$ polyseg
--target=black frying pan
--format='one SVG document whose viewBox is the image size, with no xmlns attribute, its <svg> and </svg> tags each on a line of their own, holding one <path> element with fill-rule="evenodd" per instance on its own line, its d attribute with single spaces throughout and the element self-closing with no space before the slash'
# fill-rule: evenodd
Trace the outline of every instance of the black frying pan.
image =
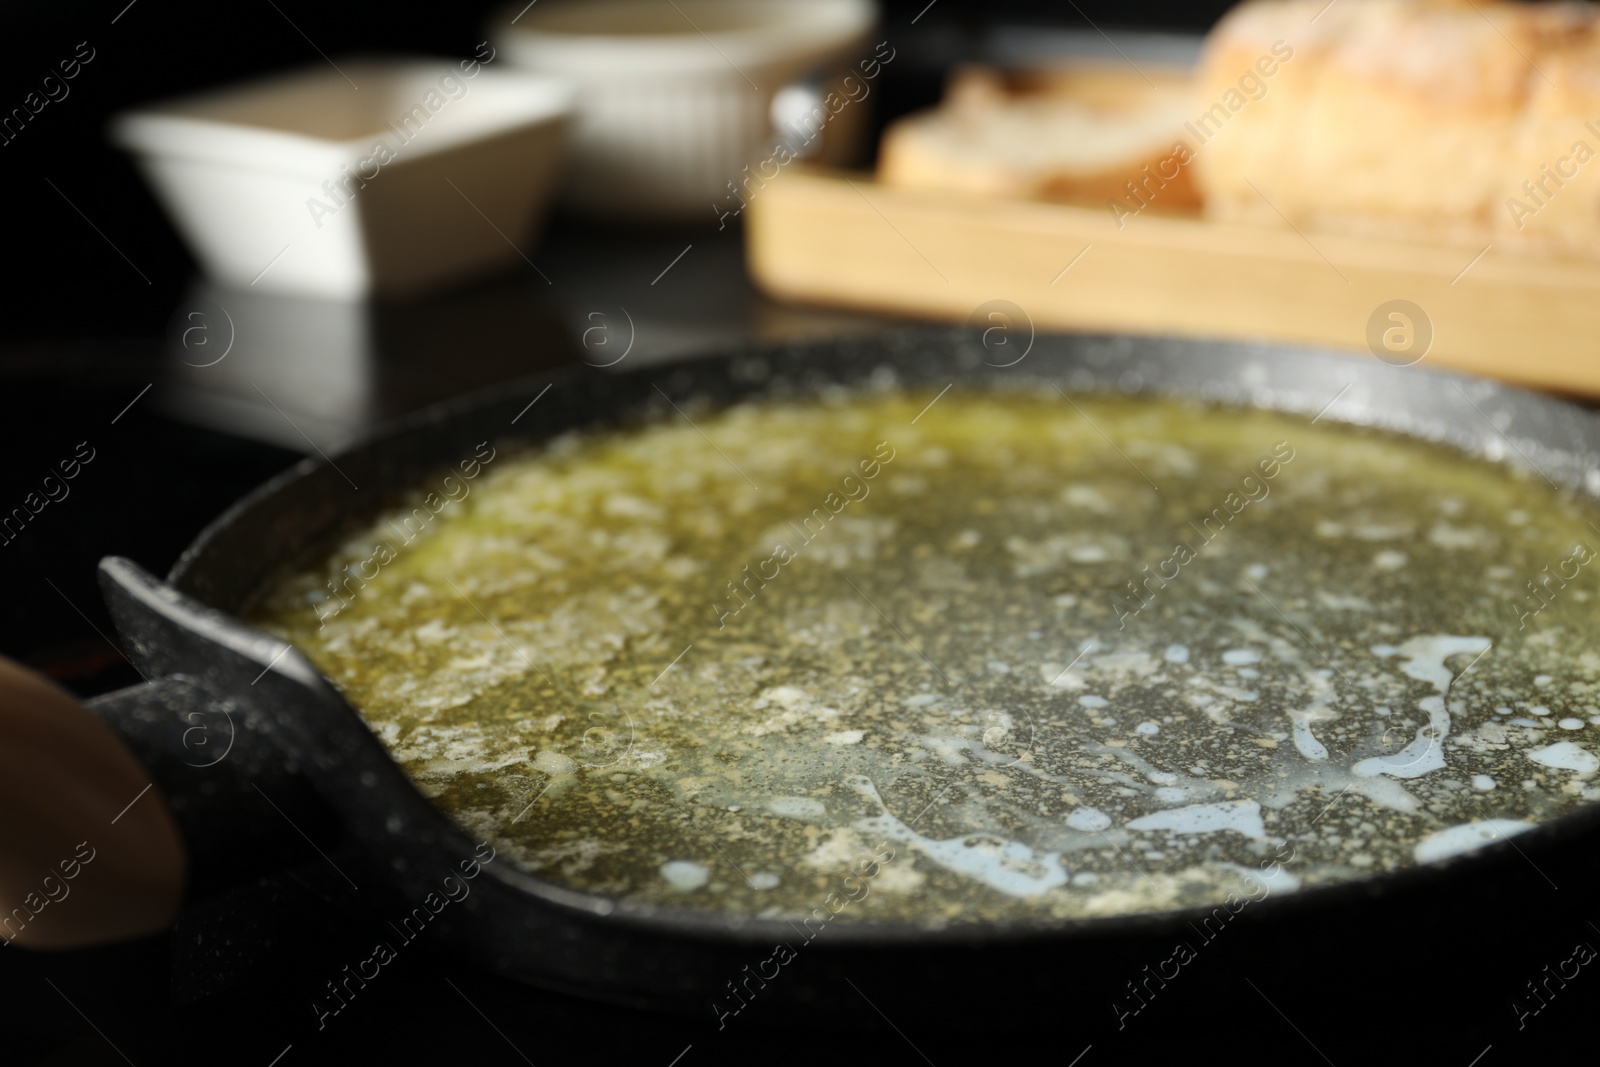
<svg viewBox="0 0 1600 1067">
<path fill-rule="evenodd" d="M 121 557 L 102 561 L 102 583 L 119 631 L 148 683 L 93 702 L 143 759 L 179 822 L 191 856 L 193 899 L 308 855 L 311 844 L 343 841 L 360 869 L 344 871 L 393 916 L 406 914 L 474 853 L 475 843 L 418 793 L 347 702 L 301 653 L 239 621 L 252 596 L 278 568 L 375 504 L 490 439 L 538 439 L 635 418 L 672 416 L 665 400 L 795 394 L 892 372 L 902 383 L 934 387 L 1053 381 L 1072 391 L 1177 395 L 1374 427 L 1525 466 L 1591 499 L 1600 494 L 1600 418 L 1564 402 L 1465 377 L 1361 359 L 1245 345 L 1097 336 L 1040 336 L 1022 361 L 1001 368 L 975 332 L 908 330 L 870 338 L 747 351 L 626 373 L 576 370 L 429 409 L 328 463 L 310 458 L 241 501 L 201 534 L 163 582 Z M 1058 1053 L 1129 1025 L 1169 984 L 1148 977 L 1181 938 L 1199 947 L 1204 979 L 1184 978 L 1193 1018 L 1246 1001 L 1251 1019 L 1273 1018 L 1260 1000 L 1298 995 L 1302 1022 L 1317 997 L 1366 1019 L 1375 998 L 1467 1045 L 1518 1021 L 1505 1007 L 1544 958 L 1562 959 L 1582 925 L 1560 908 L 1589 901 L 1600 882 L 1600 806 L 1592 806 L 1504 843 L 1441 864 L 1263 900 L 1238 917 L 1214 949 L 1194 913 L 921 929 L 909 924 L 831 922 L 811 940 L 790 923 L 626 904 L 551 885 L 503 860 L 482 866 L 468 898 L 439 912 L 428 936 L 468 961 L 536 985 L 620 1003 L 701 1014 L 710 1024 L 730 1025 L 741 1002 L 760 1007 L 760 1023 L 801 1018 L 814 1025 L 931 1025 L 1004 1030 L 1038 1010 L 1068 1028 Z M 797 957 L 769 981 L 752 977 L 784 942 Z M 1281 992 L 1287 972 L 1301 993 Z"/>
</svg>

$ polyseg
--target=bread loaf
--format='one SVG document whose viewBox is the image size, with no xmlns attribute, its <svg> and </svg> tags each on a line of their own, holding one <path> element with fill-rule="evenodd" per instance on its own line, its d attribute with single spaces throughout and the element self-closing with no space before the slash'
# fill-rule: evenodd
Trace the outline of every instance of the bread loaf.
<svg viewBox="0 0 1600 1067">
<path fill-rule="evenodd" d="M 1194 208 L 1199 204 L 1178 150 L 1184 121 L 1192 110 L 1192 81 L 1188 73 L 1124 68 L 1077 67 L 1003 74 L 986 68 L 966 68 L 953 77 L 943 106 L 898 120 L 887 129 L 880 149 L 879 180 L 896 186 L 945 189 L 1010 197 L 1101 203 L 1114 196 L 1133 198 L 1134 191 L 1167 209 Z"/>
<path fill-rule="evenodd" d="M 1600 254 L 1600 46 L 1600 18 L 1594 5 L 1447 0 L 1253 0 L 1231 11 L 1207 39 L 1197 83 L 1203 122 L 1192 127 L 1193 167 L 1207 213 L 1214 218 L 1427 240 L 1483 242 Z M 1289 53 L 1255 96 L 1239 94 L 1240 77 L 1275 50 Z"/>
</svg>

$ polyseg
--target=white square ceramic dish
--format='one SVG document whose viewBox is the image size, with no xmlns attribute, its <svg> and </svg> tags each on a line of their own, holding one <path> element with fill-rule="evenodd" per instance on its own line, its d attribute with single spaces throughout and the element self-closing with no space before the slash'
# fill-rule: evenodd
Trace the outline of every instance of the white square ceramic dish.
<svg viewBox="0 0 1600 1067">
<path fill-rule="evenodd" d="M 135 154 L 145 176 L 210 278 L 222 285 L 341 299 L 420 291 L 523 260 L 558 176 L 573 91 L 561 80 L 490 68 L 477 60 L 384 60 L 355 58 L 147 106 L 115 118 L 112 139 Z"/>
</svg>

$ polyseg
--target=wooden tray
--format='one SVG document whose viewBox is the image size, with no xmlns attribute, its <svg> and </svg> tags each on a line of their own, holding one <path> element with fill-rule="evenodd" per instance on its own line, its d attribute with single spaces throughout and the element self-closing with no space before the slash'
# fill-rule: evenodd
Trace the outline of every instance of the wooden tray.
<svg viewBox="0 0 1600 1067">
<path fill-rule="evenodd" d="M 1431 323 L 1433 339 L 1422 361 L 1579 396 L 1600 397 L 1600 262 L 1526 255 L 1493 248 L 1448 247 L 1226 224 L 1150 212 L 1126 219 L 1120 230 L 1108 210 L 881 186 L 867 176 L 796 168 L 752 193 L 745 211 L 749 268 L 760 287 L 780 299 L 892 311 L 962 322 L 988 301 L 1009 300 L 1023 311 L 1035 329 L 1083 329 L 1297 342 L 1369 353 L 1369 320 L 1379 319 L 1378 335 L 1394 322 L 1378 309 L 1394 300 L 1411 301 Z M 1407 362 L 1411 355 L 1387 354 L 1391 362 Z"/>
</svg>

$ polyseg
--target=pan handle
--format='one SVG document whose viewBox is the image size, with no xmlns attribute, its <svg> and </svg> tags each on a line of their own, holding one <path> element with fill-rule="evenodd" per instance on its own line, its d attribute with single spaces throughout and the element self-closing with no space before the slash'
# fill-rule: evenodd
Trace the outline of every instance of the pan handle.
<svg viewBox="0 0 1600 1067">
<path fill-rule="evenodd" d="M 182 833 L 189 857 L 191 897 L 202 896 L 305 859 L 311 845 L 326 852 L 344 834 L 343 820 L 320 794 L 307 773 L 315 752 L 306 744 L 303 717 L 339 699 L 307 660 L 287 645 L 173 589 L 126 558 L 108 557 L 100 565 L 101 585 L 109 610 L 135 664 L 148 682 L 98 698 L 90 705 L 124 738 L 164 796 Z"/>
<path fill-rule="evenodd" d="M 188 896 L 195 900 L 304 860 L 307 840 L 324 850 L 334 847 L 339 822 L 308 781 L 277 752 L 269 734 L 259 728 L 259 717 L 194 677 L 178 673 L 91 699 L 88 706 L 114 728 L 145 768 L 176 821 L 189 859 Z"/>
</svg>

